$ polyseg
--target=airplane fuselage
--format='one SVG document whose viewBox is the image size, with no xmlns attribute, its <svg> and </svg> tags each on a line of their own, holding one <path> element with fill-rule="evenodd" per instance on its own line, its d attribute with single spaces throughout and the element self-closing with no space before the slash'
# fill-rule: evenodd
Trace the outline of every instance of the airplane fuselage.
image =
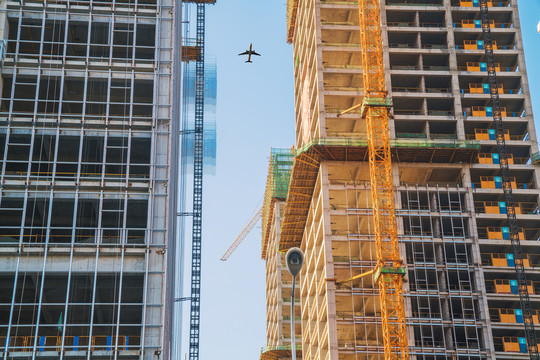
<svg viewBox="0 0 540 360">
<path fill-rule="evenodd" d="M 255 55 L 260 56 L 260 54 L 259 54 L 253 50 L 252 43 L 250 43 L 249 50 L 248 50 L 238 55 L 248 55 L 248 57 L 246 61 L 244 62 L 248 63 L 252 63 L 251 58 L 252 55 Z"/>
<path fill-rule="evenodd" d="M 248 58 L 246 62 L 247 63 L 252 63 L 251 59 L 252 51 L 253 53 L 252 48 L 252 43 L 250 43 L 250 46 L 248 52 Z"/>
</svg>

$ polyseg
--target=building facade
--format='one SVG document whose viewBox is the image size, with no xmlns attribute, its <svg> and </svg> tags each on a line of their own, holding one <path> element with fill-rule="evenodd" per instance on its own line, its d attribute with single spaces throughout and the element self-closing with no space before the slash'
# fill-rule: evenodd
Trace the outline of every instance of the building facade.
<svg viewBox="0 0 540 360">
<path fill-rule="evenodd" d="M 478 1 L 438 0 L 385 0 L 380 2 L 386 86 L 393 105 L 389 121 L 400 252 L 406 269 L 404 286 L 407 334 L 411 359 L 528 359 L 525 336 L 510 241 L 494 131 L 480 12 Z M 358 3 L 351 0 L 289 0 L 288 5 L 288 39 L 293 48 L 296 115 L 296 155 L 281 221 L 278 248 L 283 251 L 292 246 L 301 246 L 307 259 L 301 275 L 302 355 L 304 359 L 345 360 L 384 358 L 378 286 L 370 276 L 344 281 L 375 268 L 376 257 L 365 122 L 358 108 L 343 115 L 339 114 L 362 102 L 363 88 Z M 516 1 L 488 1 L 496 66 L 514 196 L 534 321 L 539 329 L 537 310 L 540 306 L 540 227 L 538 206 L 540 177 L 537 139 L 534 127 L 517 5 Z"/>
<path fill-rule="evenodd" d="M 295 328 L 295 343 L 293 347 L 291 335 L 291 311 L 292 277 L 286 268 L 285 254 L 279 251 L 279 244 L 280 232 L 290 176 L 291 169 L 293 162 L 293 156 L 290 150 L 284 149 L 272 149 L 271 153 L 263 208 L 262 223 L 262 257 L 266 263 L 266 337 L 267 341 L 266 346 L 262 348 L 260 360 L 286 359 L 291 358 L 291 351 L 296 351 L 298 359 L 301 359 L 301 315 L 299 279 L 298 275 L 294 296 Z"/>
<path fill-rule="evenodd" d="M 169 0 L 79 0 L 23 0 L 0 2 L 1 63 L 0 146 L 1 169 L 0 222 L 0 353 L 2 358 L 85 359 L 168 359 L 172 301 L 167 289 L 174 289 L 174 276 L 168 276 L 172 269 L 176 231 L 178 140 L 179 122 L 179 93 L 175 91 L 173 81 L 180 83 L 180 49 L 172 46 L 180 40 L 181 2 Z"/>
</svg>

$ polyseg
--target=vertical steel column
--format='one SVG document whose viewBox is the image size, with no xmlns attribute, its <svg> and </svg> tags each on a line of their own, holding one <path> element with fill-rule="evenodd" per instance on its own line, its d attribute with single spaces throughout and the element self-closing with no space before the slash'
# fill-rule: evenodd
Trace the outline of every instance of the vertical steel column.
<svg viewBox="0 0 540 360">
<path fill-rule="evenodd" d="M 205 76 L 204 67 L 205 16 L 205 4 L 198 1 L 197 6 L 196 32 L 197 46 L 197 54 L 195 84 L 195 113 L 194 136 L 194 171 L 193 194 L 193 214 L 192 237 L 192 263 L 191 286 L 190 334 L 190 339 L 189 360 L 199 360 L 199 339 L 201 266 L 202 226 L 202 201 L 203 179 L 203 152 L 204 146 L 203 139 L 204 117 Z"/>
<path fill-rule="evenodd" d="M 93 336 L 96 298 L 96 290 L 98 270 L 98 264 L 100 251 L 100 247 L 102 240 L 102 222 L 103 200 L 104 195 L 103 186 L 99 193 L 99 198 L 98 221 L 97 228 L 95 231 L 95 251 L 94 264 L 92 286 L 92 293 L 91 310 L 89 328 L 89 332 L 88 339 L 89 339 L 87 351 L 87 360 L 91 360 L 92 348 L 92 342 L 91 340 Z"/>
<path fill-rule="evenodd" d="M 490 90 L 491 103 L 493 108 L 493 124 L 495 128 L 497 146 L 497 150 L 500 160 L 500 170 L 502 181 L 502 187 L 507 209 L 507 218 L 513 255 L 514 255 L 515 270 L 518 286 L 518 290 L 523 317 L 524 328 L 527 340 L 527 348 L 531 360 L 539 360 L 540 358 L 537 339 L 532 314 L 532 308 L 528 292 L 526 274 L 523 263 L 523 256 L 519 236 L 519 231 L 515 209 L 515 203 L 512 190 L 512 179 L 508 162 L 508 150 L 505 143 L 504 134 L 504 126 L 502 118 L 501 105 L 498 90 L 498 83 L 495 68 L 492 37 L 490 27 L 490 23 L 487 0 L 480 0 L 480 9 L 484 42 L 484 47 L 487 60 L 487 67 Z"/>
<path fill-rule="evenodd" d="M 119 246 L 120 253 L 120 268 L 118 274 L 117 272 L 119 278 L 118 283 L 118 294 L 116 304 L 117 313 L 116 318 L 116 322 L 115 326 L 116 328 L 115 335 L 116 337 L 114 345 L 114 360 L 118 360 L 118 354 L 121 349 L 119 349 L 120 327 L 121 318 L 121 314 L 123 309 L 122 300 L 123 290 L 122 292 L 123 286 L 124 269 L 125 261 L 125 242 L 121 242 L 123 243 Z M 125 229 L 126 212 L 124 210 L 124 215 L 123 228 Z M 127 202 L 127 196 L 128 198 L 127 191 L 125 193 L 124 201 Z"/>
<path fill-rule="evenodd" d="M 168 298 L 166 302 L 169 309 L 168 319 L 169 323 L 169 360 L 181 360 L 182 346 L 181 336 L 182 332 L 182 304 L 175 301 L 178 296 L 178 292 L 183 290 L 183 284 L 182 280 L 183 274 L 179 277 L 179 272 L 183 272 L 184 268 L 183 256 L 184 250 L 183 241 L 184 227 L 180 223 L 176 213 L 179 209 L 179 193 L 183 192 L 179 172 L 183 162 L 180 156 L 181 139 L 178 135 L 182 126 L 181 106 L 182 102 L 182 81 L 181 46 L 174 46 L 173 57 L 172 88 L 171 127 L 170 180 L 171 196 L 169 200 L 169 221 L 171 228 L 168 239 L 168 251 L 167 256 L 168 272 L 167 276 Z M 173 31 L 172 44 L 182 44 L 182 0 L 175 0 L 170 3 L 173 7 L 173 20 L 172 25 Z M 173 341 L 178 337 L 179 341 Z"/>
<path fill-rule="evenodd" d="M 141 343 L 140 359 L 144 358 L 147 339 L 147 332 L 150 326 L 147 325 L 147 318 L 151 318 L 152 314 L 148 315 L 151 301 L 148 296 L 150 269 L 150 265 L 151 247 L 154 242 L 154 231 L 155 217 L 153 216 L 155 209 L 155 195 L 154 191 L 150 191 L 148 195 L 148 214 L 153 214 L 147 217 L 145 240 L 145 259 L 143 283 L 143 302 L 141 326 Z M 156 148 L 159 116 L 158 107 L 158 86 L 159 74 L 161 67 L 161 56 L 162 46 L 161 41 L 162 21 L 161 17 L 156 23 L 156 34 L 154 52 L 154 67 L 152 97 L 154 99 L 152 107 L 152 115 L 151 119 L 152 125 L 152 134 L 150 144 L 150 169 L 148 182 L 152 189 L 155 189 L 157 185 L 156 178 Z M 158 18 L 162 14 L 163 8 L 162 1 L 156 1 Z"/>
<path fill-rule="evenodd" d="M 43 296 L 46 268 L 52 221 L 52 215 L 54 196 L 54 189 L 52 186 L 49 192 L 49 199 L 46 230 L 45 249 L 43 259 L 41 278 L 39 293 L 39 300 L 36 319 L 32 357 L 33 360 L 36 358 L 37 347 L 40 336 L 41 315 L 43 302 Z M 36 86 L 35 91 L 33 117 L 34 123 L 33 127 L 35 130 L 35 123 L 37 119 L 37 110 L 39 95 L 42 69 L 41 67 L 42 61 L 46 14 L 44 8 L 42 16 L 42 27 L 40 35 L 40 47 L 38 67 L 38 72 L 36 75 Z M 58 141 L 56 141 L 55 146 L 54 161 L 51 181 L 51 185 L 55 181 L 56 169 L 56 164 L 58 149 Z M 57 126 L 56 140 L 59 136 L 58 125 Z M 47 81 L 49 82 L 52 76 L 48 74 Z M 31 162 L 32 153 L 29 153 L 29 158 Z M 35 194 L 35 199 L 37 199 L 37 191 Z"/>
</svg>

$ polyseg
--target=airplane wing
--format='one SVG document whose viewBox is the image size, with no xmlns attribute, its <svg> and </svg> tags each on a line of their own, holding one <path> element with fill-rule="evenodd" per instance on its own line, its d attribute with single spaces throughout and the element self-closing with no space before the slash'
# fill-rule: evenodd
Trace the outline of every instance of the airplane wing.
<svg viewBox="0 0 540 360">
<path fill-rule="evenodd" d="M 254 51 L 250 52 L 252 53 L 252 55 L 262 56 L 260 54 Z"/>
<path fill-rule="evenodd" d="M 249 55 L 249 53 L 250 52 L 246 51 L 237 55 L 241 56 L 244 55 Z"/>
</svg>

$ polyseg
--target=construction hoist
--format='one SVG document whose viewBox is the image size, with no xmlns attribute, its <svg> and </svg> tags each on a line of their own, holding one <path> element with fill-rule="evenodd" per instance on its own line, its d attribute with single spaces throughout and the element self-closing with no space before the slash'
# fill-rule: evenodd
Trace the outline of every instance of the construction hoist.
<svg viewBox="0 0 540 360">
<path fill-rule="evenodd" d="M 523 263 L 523 256 L 519 236 L 519 230 L 516 217 L 515 203 L 512 188 L 512 180 L 509 167 L 508 158 L 508 150 L 505 143 L 501 106 L 498 90 L 498 84 L 493 49 L 493 42 L 490 27 L 490 22 L 488 10 L 488 0 L 480 0 L 480 9 L 485 53 L 487 60 L 487 70 L 490 89 L 490 94 L 493 113 L 493 123 L 495 130 L 498 154 L 500 161 L 500 172 L 502 181 L 502 185 L 507 211 L 507 217 L 509 232 L 513 254 L 521 308 L 523 315 L 523 320 L 527 342 L 527 348 L 531 360 L 540 360 L 537 337 L 536 336 L 532 313 L 532 308 L 527 288 L 527 282 L 525 269 Z"/>
</svg>

